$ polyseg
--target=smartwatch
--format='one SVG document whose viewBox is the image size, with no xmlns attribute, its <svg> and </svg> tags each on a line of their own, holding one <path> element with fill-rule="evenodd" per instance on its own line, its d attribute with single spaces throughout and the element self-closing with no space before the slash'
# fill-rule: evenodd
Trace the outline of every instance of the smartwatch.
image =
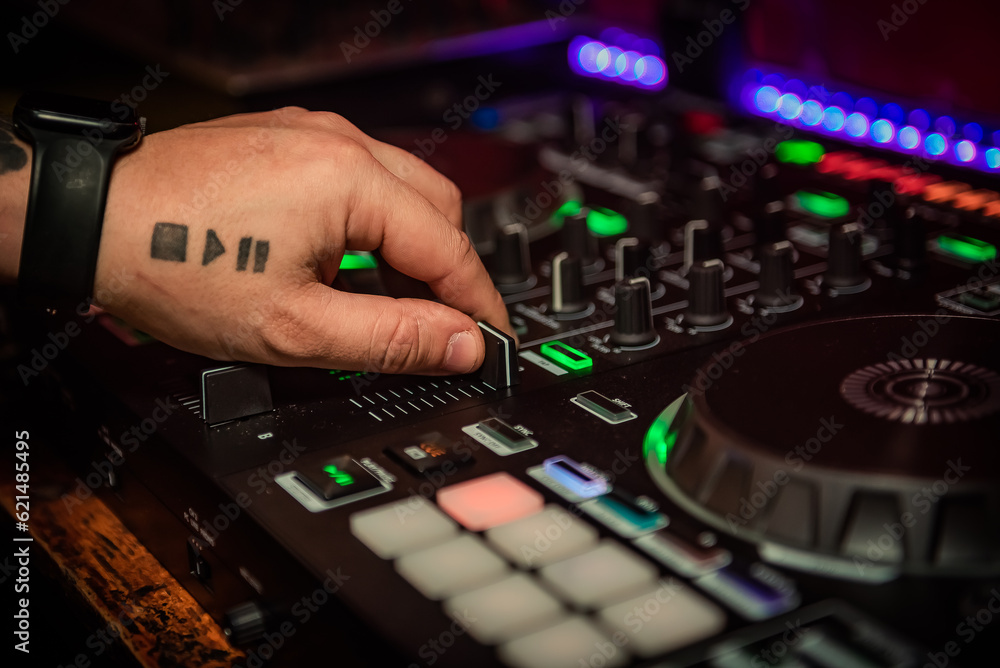
<svg viewBox="0 0 1000 668">
<path fill-rule="evenodd" d="M 17 290 L 18 300 L 24 306 L 54 310 L 70 308 L 86 310 L 92 298 L 100 238 L 111 170 L 117 153 L 138 144 L 142 135 L 142 125 L 134 110 L 124 105 L 43 92 L 28 92 L 21 97 L 14 108 L 13 125 L 15 132 L 33 147 L 30 189 L 20 259 Z"/>
</svg>

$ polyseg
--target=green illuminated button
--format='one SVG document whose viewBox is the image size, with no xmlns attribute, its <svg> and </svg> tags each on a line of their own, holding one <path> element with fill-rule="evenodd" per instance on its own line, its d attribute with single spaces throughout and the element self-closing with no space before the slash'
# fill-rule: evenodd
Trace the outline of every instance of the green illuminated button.
<svg viewBox="0 0 1000 668">
<path fill-rule="evenodd" d="M 965 305 L 978 310 L 982 312 L 989 313 L 1000 309 L 1000 294 L 996 294 L 987 290 L 977 289 L 962 293 L 958 297 L 958 301 Z"/>
<path fill-rule="evenodd" d="M 970 262 L 983 262 L 995 259 L 997 254 L 995 245 L 970 237 L 958 235 L 951 235 L 947 234 L 939 236 L 937 240 L 940 250 L 962 260 Z"/>
<path fill-rule="evenodd" d="M 549 342 L 541 345 L 540 350 L 541 354 L 567 369 L 577 371 L 588 370 L 593 367 L 593 360 L 587 355 L 578 350 L 560 342 Z"/>
<path fill-rule="evenodd" d="M 776 157 L 779 162 L 803 165 L 808 165 L 817 163 L 821 161 L 825 153 L 823 146 L 815 142 L 804 140 L 788 140 L 782 142 L 777 145 L 775 152 Z"/>
<path fill-rule="evenodd" d="M 846 199 L 829 192 L 812 190 L 799 190 L 794 196 L 801 210 L 823 218 L 838 218 L 849 214 L 849 204 Z"/>
<path fill-rule="evenodd" d="M 377 268 L 378 264 L 376 259 L 371 253 L 360 251 L 347 251 L 341 261 L 340 270 L 371 269 Z"/>
<path fill-rule="evenodd" d="M 587 218 L 587 225 L 591 232 L 599 237 L 614 236 L 624 234 L 628 228 L 627 219 L 621 214 L 606 208 L 599 207 L 590 209 Z"/>
<path fill-rule="evenodd" d="M 369 471 L 355 462 L 349 455 L 342 455 L 325 462 L 318 467 L 307 472 L 298 471 L 297 475 L 311 490 L 326 501 L 353 495 L 377 488 L 382 487 L 381 482 Z"/>
</svg>

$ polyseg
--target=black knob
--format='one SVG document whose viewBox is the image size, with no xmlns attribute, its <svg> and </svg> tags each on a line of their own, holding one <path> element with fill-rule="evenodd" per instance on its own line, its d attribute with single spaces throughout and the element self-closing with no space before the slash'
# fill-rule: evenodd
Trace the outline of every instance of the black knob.
<svg viewBox="0 0 1000 668">
<path fill-rule="evenodd" d="M 773 201 L 766 204 L 760 214 L 753 219 L 753 223 L 756 245 L 760 248 L 772 243 L 781 241 L 786 238 L 786 228 L 787 212 L 784 205 L 781 201 Z"/>
<path fill-rule="evenodd" d="M 864 226 L 857 222 L 835 225 L 830 229 L 827 267 L 823 280 L 823 284 L 836 288 L 853 288 L 861 286 L 867 281 L 862 266 L 862 245 Z"/>
<path fill-rule="evenodd" d="M 585 273 L 589 270 L 597 258 L 597 239 L 591 233 L 587 224 L 589 209 L 583 207 L 578 213 L 570 215 L 565 218 L 561 234 L 561 243 L 564 250 L 582 260 Z"/>
<path fill-rule="evenodd" d="M 651 245 L 636 238 L 630 237 L 621 239 L 616 244 L 615 250 L 616 262 L 616 282 L 631 278 L 643 277 L 650 278 L 653 272 Z"/>
<path fill-rule="evenodd" d="M 611 340 L 615 345 L 633 347 L 646 345 L 656 341 L 656 334 L 653 324 L 649 281 L 645 278 L 630 278 L 615 284 L 615 310 L 614 327 L 611 334 Z"/>
<path fill-rule="evenodd" d="M 267 367 L 259 364 L 239 364 L 203 370 L 201 380 L 203 420 L 210 426 L 274 410 Z"/>
<path fill-rule="evenodd" d="M 552 284 L 551 307 L 553 312 L 557 314 L 575 314 L 586 310 L 588 303 L 584 295 L 582 263 L 579 258 L 566 252 L 561 252 L 552 259 Z"/>
<path fill-rule="evenodd" d="M 695 263 L 690 269 L 687 276 L 689 282 L 688 299 L 688 307 L 683 315 L 686 324 L 703 327 L 722 325 L 731 318 L 726 308 L 724 290 L 724 267 L 720 259 L 712 259 Z"/>
<path fill-rule="evenodd" d="M 483 322 L 477 322 L 484 339 L 485 349 L 484 361 L 477 374 L 481 380 L 496 389 L 508 388 L 519 383 L 519 359 L 517 353 L 517 342 L 511 336 L 487 323 Z"/>
<path fill-rule="evenodd" d="M 893 226 L 893 244 L 896 269 L 912 274 L 921 270 L 926 266 L 926 252 L 927 236 L 924 218 L 914 207 L 909 207 L 905 211 L 891 212 L 889 216 Z"/>
<path fill-rule="evenodd" d="M 528 244 L 527 231 L 523 224 L 516 223 L 507 225 L 497 230 L 495 247 L 492 265 L 492 276 L 495 283 L 499 286 L 512 286 L 522 284 L 530 278 L 530 272 L 531 268 Z"/>
<path fill-rule="evenodd" d="M 651 241 L 663 239 L 667 236 L 667 228 L 666 211 L 660 197 L 657 193 L 651 191 L 641 194 L 637 200 L 630 201 L 626 208 L 629 232 L 637 238 Z"/>
<path fill-rule="evenodd" d="M 721 228 L 712 224 L 707 220 L 702 219 L 689 221 L 685 227 L 685 239 L 684 260 L 685 268 L 689 268 L 697 262 L 722 258 L 723 250 Z"/>
<path fill-rule="evenodd" d="M 705 219 L 713 226 L 722 227 L 726 221 L 725 200 L 720 189 L 721 184 L 718 176 L 714 175 L 702 177 L 694 189 L 692 205 L 693 218 Z"/>
<path fill-rule="evenodd" d="M 786 240 L 768 244 L 761 249 L 760 262 L 759 289 L 755 292 L 755 304 L 766 307 L 775 307 L 788 306 L 798 301 L 798 297 L 793 293 L 793 248 L 790 242 Z"/>
</svg>

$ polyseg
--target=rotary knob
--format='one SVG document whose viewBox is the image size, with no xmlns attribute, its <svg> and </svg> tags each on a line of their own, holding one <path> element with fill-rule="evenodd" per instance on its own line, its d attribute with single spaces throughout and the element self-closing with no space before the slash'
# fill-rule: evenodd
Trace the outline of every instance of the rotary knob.
<svg viewBox="0 0 1000 668">
<path fill-rule="evenodd" d="M 768 244 L 761 249 L 760 258 L 760 264 L 759 287 L 754 296 L 755 304 L 766 307 L 788 307 L 799 301 L 799 297 L 793 293 L 793 249 L 791 243 L 787 240 Z"/>
<path fill-rule="evenodd" d="M 890 211 L 890 218 L 893 230 L 893 244 L 896 268 L 911 275 L 926 267 L 926 252 L 927 236 L 924 218 L 914 207 L 910 207 L 903 211 Z"/>
<path fill-rule="evenodd" d="M 589 209 L 583 207 L 578 213 L 566 216 L 561 233 L 561 247 L 570 254 L 582 259 L 585 274 L 596 271 L 597 247 L 597 239 L 591 233 L 587 224 Z"/>
<path fill-rule="evenodd" d="M 704 219 L 688 221 L 685 231 L 684 266 L 689 270 L 695 263 L 715 259 L 721 259 L 723 252 L 721 229 Z"/>
<path fill-rule="evenodd" d="M 527 234 L 527 230 L 523 224 L 516 223 L 507 225 L 497 231 L 495 239 L 496 243 L 492 265 L 492 277 L 498 288 L 515 288 L 528 282 L 531 276 L 531 268 Z"/>
<path fill-rule="evenodd" d="M 727 324 L 731 317 L 726 308 L 724 289 L 724 266 L 719 259 L 696 262 L 688 273 L 689 288 L 688 293 L 688 309 L 683 313 L 685 324 L 701 327 L 713 327 Z"/>
<path fill-rule="evenodd" d="M 552 283 L 551 306 L 553 313 L 560 315 L 570 315 L 580 313 L 587 309 L 588 303 L 584 295 L 582 263 L 579 258 L 566 252 L 561 252 L 552 259 Z"/>
<path fill-rule="evenodd" d="M 823 283 L 828 286 L 836 288 L 859 288 L 865 285 L 867 280 L 862 267 L 862 243 L 864 228 L 862 224 L 857 222 L 853 222 L 835 226 L 830 230 L 827 269 L 823 277 Z"/>
<path fill-rule="evenodd" d="M 629 237 L 621 239 L 615 245 L 616 269 L 616 281 L 621 281 L 628 278 L 643 277 L 649 278 L 653 272 L 651 245 L 636 238 Z"/>
<path fill-rule="evenodd" d="M 653 324 L 649 281 L 645 278 L 630 278 L 615 284 L 615 312 L 614 325 L 611 335 L 611 341 L 618 346 L 635 347 L 647 345 L 655 342 L 657 337 Z"/>
</svg>

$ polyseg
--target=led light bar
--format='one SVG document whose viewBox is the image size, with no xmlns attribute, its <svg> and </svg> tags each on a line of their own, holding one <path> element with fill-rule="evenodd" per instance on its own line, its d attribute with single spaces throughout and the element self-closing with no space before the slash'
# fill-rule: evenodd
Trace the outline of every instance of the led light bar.
<svg viewBox="0 0 1000 668">
<path fill-rule="evenodd" d="M 601 40 L 579 35 L 570 42 L 567 55 L 570 68 L 579 75 L 611 81 L 644 89 L 657 90 L 666 86 L 668 77 L 667 67 L 659 54 L 659 50 L 655 43 L 615 28 L 609 28 L 601 33 Z"/>
<path fill-rule="evenodd" d="M 846 92 L 832 92 L 822 86 L 809 86 L 797 79 L 786 79 L 778 73 L 765 75 L 758 70 L 751 70 L 744 77 L 740 100 L 742 107 L 753 114 L 796 127 L 802 130 L 832 137 L 843 141 L 890 150 L 898 153 L 975 169 L 990 173 L 1000 173 L 1000 131 L 992 133 L 991 141 L 985 140 L 983 128 L 975 121 L 959 126 L 951 116 L 941 116 L 934 119 L 924 109 L 911 109 L 908 114 L 899 104 L 891 102 L 881 106 L 870 97 L 854 98 Z"/>
</svg>

